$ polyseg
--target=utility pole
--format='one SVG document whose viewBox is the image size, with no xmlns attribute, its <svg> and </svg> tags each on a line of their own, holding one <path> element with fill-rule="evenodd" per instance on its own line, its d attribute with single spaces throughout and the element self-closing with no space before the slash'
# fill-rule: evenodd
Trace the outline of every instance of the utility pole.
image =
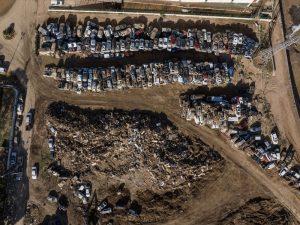
<svg viewBox="0 0 300 225">
<path fill-rule="evenodd" d="M 260 52 L 259 55 L 263 60 L 269 61 L 271 57 L 280 51 L 287 48 L 292 45 L 296 43 L 300 42 L 300 37 L 299 35 L 295 36 L 296 35 L 291 34 L 289 38 L 287 38 L 284 42 L 280 43 L 273 47 L 271 47 Z"/>
</svg>

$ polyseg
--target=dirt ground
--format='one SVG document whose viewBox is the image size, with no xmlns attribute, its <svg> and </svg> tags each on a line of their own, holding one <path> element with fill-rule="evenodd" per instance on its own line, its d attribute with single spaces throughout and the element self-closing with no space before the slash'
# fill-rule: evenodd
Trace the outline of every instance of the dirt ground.
<svg viewBox="0 0 300 225">
<path fill-rule="evenodd" d="M 223 16 L 225 13 L 234 15 L 239 15 L 243 14 L 245 15 L 249 15 L 256 10 L 259 4 L 257 4 L 247 8 L 245 4 L 229 4 L 199 3 L 193 2 L 195 3 L 186 3 L 178 1 L 146 0 L 148 1 L 130 0 L 125 0 L 122 5 L 122 9 L 131 9 L 148 11 L 153 10 L 162 12 L 174 12 L 179 11 L 180 13 L 182 9 L 188 9 L 193 11 L 191 12 L 206 13 L 218 13 Z M 65 3 L 66 6 L 71 6 L 75 8 L 88 9 L 104 9 L 109 7 L 112 8 L 116 7 L 115 5 L 109 4 L 109 1 L 85 0 L 66 0 Z"/>
<path fill-rule="evenodd" d="M 37 24 L 43 23 L 48 17 L 60 17 L 60 14 L 46 12 L 50 0 L 41 1 L 27 0 L 25 5 L 23 1 L 16 1 L 8 13 L 0 17 L 0 24 L 5 27 L 14 21 L 17 34 L 12 41 L 3 40 L 2 34 L 0 36 L 1 50 L 11 62 L 10 70 L 16 73 L 24 83 L 29 79 L 27 85 L 28 89 L 25 108 L 25 113 L 32 107 L 36 108 L 36 115 L 35 126 L 33 130 L 33 140 L 32 151 L 28 151 L 29 158 L 27 175 L 29 175 L 31 166 L 45 157 L 46 147 L 44 120 L 44 113 L 47 106 L 51 101 L 61 100 L 69 103 L 86 107 L 111 109 L 115 107 L 127 110 L 138 109 L 148 110 L 165 113 L 172 122 L 183 132 L 187 135 L 199 137 L 206 143 L 221 153 L 226 160 L 226 164 L 222 176 L 202 189 L 200 194 L 188 203 L 189 208 L 184 215 L 169 221 L 165 224 L 217 224 L 231 212 L 242 207 L 250 200 L 258 197 L 275 199 L 286 208 L 300 221 L 300 202 L 299 195 L 292 190 L 277 176 L 272 176 L 260 168 L 246 155 L 241 152 L 235 151 L 214 132 L 208 129 L 197 127 L 180 118 L 178 98 L 179 94 L 194 86 L 173 85 L 166 87 L 158 87 L 146 90 L 130 90 L 122 92 L 97 94 L 81 95 L 58 91 L 54 83 L 41 76 L 40 60 L 33 56 L 34 28 Z M 35 182 L 30 180 L 29 187 L 29 202 L 38 205 L 38 215 L 42 222 L 45 216 L 51 217 L 56 214 L 56 207 L 48 203 L 46 199 L 49 183 L 42 179 Z M 297 128 L 292 119 L 285 123 L 284 117 L 288 108 L 293 106 L 285 102 L 285 95 L 279 92 L 286 86 L 285 82 L 275 87 L 276 80 L 270 84 L 281 98 L 277 104 L 275 96 L 270 104 L 279 109 L 276 118 L 281 118 L 281 128 L 293 143 L 297 144 Z M 202 24 L 213 25 L 227 25 L 229 20 L 203 21 L 195 22 L 194 18 L 188 22 L 180 21 L 176 24 L 190 24 L 197 26 Z M 130 20 L 154 21 L 159 22 L 171 20 L 176 22 L 178 18 L 167 18 L 145 17 L 133 18 L 129 17 Z M 105 21 L 108 15 L 79 14 L 75 19 L 84 21 L 87 16 L 91 18 L 97 17 L 99 21 Z M 32 137 L 30 132 L 24 132 L 23 138 L 25 149 L 30 149 Z M 70 207 L 67 212 L 68 219 L 70 223 L 76 224 L 76 209 Z M 236 24 L 234 29 L 241 30 L 246 28 L 246 24 Z M 125 20 L 121 15 L 114 15 L 114 21 Z M 21 32 L 26 33 L 21 40 Z M 255 28 L 253 23 L 248 26 Z M 280 76 L 275 76 L 280 82 Z M 22 218 L 18 224 L 23 224 Z"/>
<path fill-rule="evenodd" d="M 282 136 L 286 137 L 289 142 L 292 143 L 297 153 L 298 157 L 300 152 L 300 138 L 299 131 L 300 121 L 299 117 L 295 103 L 297 100 L 297 96 L 294 98 L 290 81 L 289 72 L 288 67 L 289 69 L 286 52 L 285 51 L 281 51 L 274 56 L 275 69 L 271 77 L 264 74 L 262 77 L 263 90 L 262 91 L 266 96 L 271 105 L 271 110 Z M 273 34 L 272 41 L 273 46 L 283 41 L 284 37 L 281 24 L 280 17 L 278 17 L 275 25 Z M 297 69 L 296 73 L 300 72 Z"/>
<path fill-rule="evenodd" d="M 295 0 L 285 0 L 287 1 L 283 1 L 283 9 L 285 17 L 286 32 L 289 34 L 291 31 L 291 27 L 294 25 L 299 25 L 300 23 L 300 6 L 299 1 Z M 298 95 L 297 97 L 296 95 L 296 100 L 299 102 L 298 105 L 299 107 L 300 103 L 300 97 L 299 99 L 300 93 L 300 60 L 299 62 L 300 53 L 299 51 L 300 43 L 299 43 L 295 46 L 290 47 L 288 51 L 290 55 L 289 55 L 291 63 L 292 71 L 290 72 L 294 73 L 292 75 L 297 89 Z"/>
<path fill-rule="evenodd" d="M 273 184 L 286 186 L 282 183 L 278 184 L 278 179 L 277 175 L 271 178 L 261 170 L 252 178 L 253 174 L 250 171 L 258 169 L 256 164 L 249 160 L 248 156 L 244 155 L 241 156 L 242 153 L 231 150 L 230 160 L 234 159 L 237 164 L 233 164 L 229 161 L 226 162 L 226 167 L 221 177 L 214 182 L 210 182 L 207 187 L 204 187 L 197 198 L 189 204 L 193 206 L 188 210 L 185 215 L 173 220 L 169 221 L 168 224 L 214 224 L 226 214 L 250 199 L 259 196 L 270 196 L 269 188 L 273 189 Z M 194 136 L 200 136 L 205 142 L 210 144 L 225 154 L 228 145 L 222 141 L 219 143 L 218 135 L 208 129 L 201 130 L 193 125 L 179 118 L 177 94 L 187 89 L 187 87 L 178 85 L 174 85 L 170 90 L 163 87 L 153 90 L 144 90 L 142 95 L 141 90 L 133 90 L 126 93 L 126 96 L 122 93 L 107 93 L 102 96 L 94 97 L 95 100 L 82 100 L 75 95 L 71 98 L 61 96 L 63 100 L 72 103 L 97 108 L 101 107 L 110 108 L 116 107 L 126 109 L 134 109 L 138 107 L 140 109 L 153 110 L 157 112 L 166 112 L 169 118 L 186 134 Z M 42 152 L 36 151 L 32 152 L 31 164 L 39 160 L 47 154 L 48 150 L 46 147 L 45 135 L 40 135 L 38 139 L 34 139 L 38 142 L 33 149 L 43 149 Z M 35 132 L 44 133 L 46 128 L 40 120 L 44 120 L 43 114 L 48 101 L 40 99 L 38 102 L 38 112 L 36 124 L 38 124 Z M 46 183 L 33 183 L 31 192 L 36 192 L 32 197 L 37 205 L 37 199 L 45 198 L 49 191 L 44 189 Z M 294 204 L 294 209 L 298 209 L 297 202 L 299 201 L 295 195 L 287 191 L 287 187 L 281 187 L 279 192 L 284 191 L 281 198 L 293 200 L 285 204 L 290 206 Z M 257 180 L 265 180 L 264 186 L 260 186 L 256 181 Z M 48 208 L 43 205 L 44 210 L 49 213 Z M 228 151 L 224 156 L 228 159 Z M 282 194 L 276 192 L 276 197 Z M 53 208 L 50 215 L 54 213 Z M 69 215 L 73 215 L 70 210 Z M 290 197 L 286 198 L 287 194 Z"/>
<path fill-rule="evenodd" d="M 224 218 L 219 223 L 224 225 L 229 224 L 257 224 L 261 223 L 266 225 L 270 224 L 285 224 L 289 223 L 289 213 L 285 210 L 278 204 L 271 200 L 260 198 L 255 198 L 248 201 L 241 207 Z M 269 220 L 264 218 L 273 218 Z"/>
<path fill-rule="evenodd" d="M 15 0 L 1 0 L 0 3 L 1 6 L 0 11 L 0 15 L 4 15 L 12 6 L 14 4 Z"/>
</svg>

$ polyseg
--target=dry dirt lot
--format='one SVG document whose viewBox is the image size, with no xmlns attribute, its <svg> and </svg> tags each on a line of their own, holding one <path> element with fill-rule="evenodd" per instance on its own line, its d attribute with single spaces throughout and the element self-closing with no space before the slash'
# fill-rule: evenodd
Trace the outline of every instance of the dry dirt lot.
<svg viewBox="0 0 300 225">
<path fill-rule="evenodd" d="M 15 0 L 1 0 L 0 3 L 1 6 L 0 11 L 0 15 L 4 15 L 12 6 L 14 4 Z"/>
<path fill-rule="evenodd" d="M 283 9 L 285 22 L 286 32 L 289 33 L 291 32 L 291 27 L 294 25 L 299 25 L 300 23 L 300 6 L 299 1 L 295 0 L 285 0 L 287 1 L 283 1 Z M 299 48 L 300 50 L 300 45 L 299 43 L 295 46 L 291 47 L 288 51 L 290 55 L 290 59 L 292 68 L 292 75 L 297 89 L 298 95 L 296 98 L 299 103 L 300 100 L 299 96 L 300 94 L 300 63 L 299 59 L 300 55 Z M 299 106 L 300 102 L 298 105 Z"/>
<path fill-rule="evenodd" d="M 44 22 L 49 17 L 60 17 L 61 14 L 47 12 L 49 0 L 42 1 L 26 0 L 26 5 L 21 1 L 17 1 L 6 15 L 0 17 L 1 25 L 5 28 L 11 21 L 15 23 L 17 35 L 13 41 L 3 40 L 1 34 L 0 41 L 3 47 L 2 51 L 12 62 L 10 67 L 11 71 L 19 69 L 20 78 L 26 82 L 28 78 L 30 82 L 26 103 L 27 109 L 35 105 L 37 114 L 34 129 L 32 151 L 27 151 L 30 155 L 29 166 L 38 161 L 42 162 L 48 151 L 46 147 L 46 130 L 44 122 L 46 106 L 51 102 L 59 100 L 84 107 L 101 108 L 111 109 L 115 107 L 127 110 L 138 109 L 148 110 L 165 113 L 172 122 L 186 135 L 199 137 L 206 143 L 221 153 L 226 160 L 226 164 L 222 176 L 204 186 L 198 196 L 187 204 L 188 209 L 180 216 L 169 221 L 168 224 L 213 224 L 228 223 L 231 219 L 234 220 L 238 217 L 249 214 L 249 207 L 255 211 L 265 204 L 272 212 L 277 212 L 278 204 L 271 201 L 268 203 L 257 201 L 257 197 L 272 199 L 279 202 L 293 213 L 300 222 L 300 197 L 276 176 L 268 175 L 246 156 L 240 152 L 232 150 L 230 146 L 215 133 L 209 129 L 197 127 L 180 118 L 178 108 L 178 97 L 180 93 L 187 90 L 190 86 L 173 85 L 166 87 L 159 87 L 147 90 L 131 90 L 123 92 L 94 95 L 77 95 L 70 93 L 58 91 L 54 83 L 41 77 L 40 61 L 33 56 L 34 28 L 37 24 Z M 46 197 L 50 187 L 57 187 L 56 183 L 50 184 L 42 178 L 35 182 L 31 182 L 29 187 L 30 201 L 38 205 L 37 215 L 42 221 L 47 214 L 48 218 L 56 214 L 56 207 L 47 202 Z M 178 18 L 158 18 L 154 17 L 124 18 L 115 14 L 113 22 L 124 20 L 146 22 L 155 20 L 155 24 L 170 20 L 175 22 Z M 182 26 L 188 24 L 195 26 L 205 24 L 209 26 L 216 24 L 224 25 L 228 24 L 229 20 L 203 21 L 198 22 L 194 19 L 187 22 L 180 20 L 177 25 Z M 83 20 L 88 16 L 92 18 L 97 17 L 99 21 L 105 21 L 108 15 L 78 14 L 76 20 Z M 67 212 L 69 222 L 77 225 L 75 208 L 71 205 Z M 232 26 L 238 31 L 245 29 L 245 23 Z M 286 131 L 293 126 L 292 121 L 283 126 Z M 30 134 L 25 134 L 24 138 L 30 139 Z M 25 36 L 21 39 L 21 32 L 25 32 Z M 174 26 L 174 22 L 166 23 Z M 31 144 L 25 140 L 26 146 Z M 293 218 L 289 217 L 292 225 Z M 248 24 L 254 28 L 255 24 Z M 69 18 L 67 13 L 64 18 Z M 30 168 L 27 173 L 30 174 Z M 286 215 L 290 213 L 282 213 Z"/>
<path fill-rule="evenodd" d="M 290 79 L 289 68 L 286 51 L 282 50 L 274 56 L 275 69 L 272 76 L 267 79 L 268 84 L 265 87 L 265 94 L 267 98 L 271 105 L 271 110 L 275 118 L 277 124 L 282 135 L 284 136 L 293 144 L 299 158 L 300 148 L 300 138 L 299 131 L 300 121 L 295 102 L 298 98 L 293 95 Z M 284 41 L 284 36 L 281 23 L 280 17 L 278 17 L 274 29 L 272 37 L 272 42 L 273 46 Z M 267 75 L 264 75 L 265 78 Z"/>
</svg>

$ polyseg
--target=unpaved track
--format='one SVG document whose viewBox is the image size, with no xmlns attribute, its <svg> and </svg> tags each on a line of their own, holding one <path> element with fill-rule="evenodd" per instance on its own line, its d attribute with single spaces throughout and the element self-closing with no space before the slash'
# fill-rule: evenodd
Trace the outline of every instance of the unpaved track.
<svg viewBox="0 0 300 225">
<path fill-rule="evenodd" d="M 281 134 L 285 136 L 294 147 L 298 155 L 298 160 L 300 156 L 300 119 L 298 115 L 297 110 L 295 103 L 295 99 L 293 93 L 291 89 L 290 74 L 286 50 L 282 50 L 274 56 L 275 62 L 276 67 L 273 75 L 270 79 L 270 83 L 272 84 L 272 89 L 267 87 L 266 96 L 271 105 L 271 110 L 277 124 L 279 128 Z M 284 41 L 284 36 L 282 28 L 282 23 L 279 15 L 276 23 L 272 37 L 272 42 L 273 46 Z"/>
</svg>

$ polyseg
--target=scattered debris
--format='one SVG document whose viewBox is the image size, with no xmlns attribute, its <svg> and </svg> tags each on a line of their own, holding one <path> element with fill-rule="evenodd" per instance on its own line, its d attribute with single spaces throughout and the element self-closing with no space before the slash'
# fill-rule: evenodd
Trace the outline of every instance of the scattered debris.
<svg viewBox="0 0 300 225">
<path fill-rule="evenodd" d="M 273 225 L 274 223 L 280 225 L 290 224 L 291 220 L 291 214 L 284 208 L 278 203 L 272 200 L 259 197 L 248 200 L 245 204 L 238 208 L 234 211 L 228 214 L 222 219 L 217 223 L 221 225 L 238 224 L 247 224 L 268 225 Z"/>
<path fill-rule="evenodd" d="M 184 135 L 169 121 L 165 115 L 146 111 L 100 110 L 83 109 L 60 102 L 55 102 L 50 104 L 46 113 L 47 126 L 53 128 L 57 131 L 55 141 L 56 160 L 49 167 L 48 171 L 56 177 L 63 191 L 73 190 L 74 195 L 68 197 L 75 197 L 83 208 L 92 205 L 98 217 L 108 222 L 115 215 L 120 215 L 120 221 L 133 220 L 149 220 L 142 217 L 161 213 L 167 208 L 169 216 L 179 213 L 187 200 L 196 192 L 206 179 L 214 179 L 220 175 L 225 162 L 218 153 L 207 146 L 200 139 L 192 139 Z M 106 182 L 119 185 L 106 197 L 99 194 L 99 182 Z M 61 175 L 64 170 L 68 170 L 68 176 L 62 180 Z M 154 222 L 161 221 L 160 217 L 154 216 L 150 219 Z M 96 204 L 92 194 L 92 185 L 95 190 L 96 196 Z M 121 180 L 126 180 L 126 189 L 124 183 L 119 184 Z M 49 128 L 49 136 L 53 135 Z M 170 210 L 169 205 L 175 205 Z M 154 205 L 160 205 L 155 209 Z M 101 177 L 102 181 L 96 180 Z"/>
</svg>

